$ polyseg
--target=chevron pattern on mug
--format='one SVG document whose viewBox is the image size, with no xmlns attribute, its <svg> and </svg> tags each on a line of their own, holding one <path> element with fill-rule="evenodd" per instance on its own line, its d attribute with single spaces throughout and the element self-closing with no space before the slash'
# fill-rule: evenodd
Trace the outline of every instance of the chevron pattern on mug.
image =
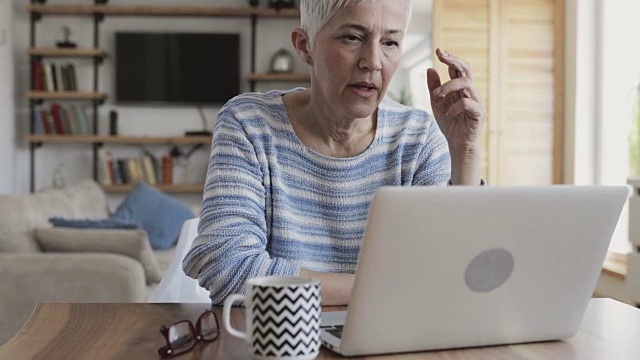
<svg viewBox="0 0 640 360">
<path fill-rule="evenodd" d="M 249 318 L 250 326 L 253 330 L 253 338 L 250 345 L 254 354 L 259 357 L 289 358 L 314 356 L 318 354 L 320 345 L 320 316 L 321 312 L 319 283 L 313 283 L 296 286 L 255 286 L 250 293 L 250 300 L 253 304 Z"/>
</svg>

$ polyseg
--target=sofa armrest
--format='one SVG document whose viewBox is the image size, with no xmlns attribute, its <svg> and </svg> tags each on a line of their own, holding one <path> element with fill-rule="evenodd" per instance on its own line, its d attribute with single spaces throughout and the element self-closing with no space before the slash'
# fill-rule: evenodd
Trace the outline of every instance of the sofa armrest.
<svg viewBox="0 0 640 360">
<path fill-rule="evenodd" d="M 127 256 L 139 261 L 143 266 L 148 284 L 154 284 L 161 281 L 162 276 L 152 249 L 150 245 L 146 231 L 142 230 L 107 229 L 79 229 L 63 227 L 59 228 L 39 228 L 35 230 L 36 238 L 44 252 L 56 252 L 107 253 Z"/>
<path fill-rule="evenodd" d="M 59 303 L 74 302 L 78 303 L 125 302 L 145 302 L 146 285 L 144 269 L 139 262 L 126 256 L 102 253 L 0 253 L 0 344 L 4 343 L 23 326 L 38 303 Z"/>
</svg>

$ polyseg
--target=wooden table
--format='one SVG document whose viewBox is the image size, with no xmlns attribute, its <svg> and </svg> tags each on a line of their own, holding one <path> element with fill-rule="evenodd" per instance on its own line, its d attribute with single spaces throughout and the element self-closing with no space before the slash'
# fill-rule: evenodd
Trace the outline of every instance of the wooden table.
<svg viewBox="0 0 640 360">
<path fill-rule="evenodd" d="M 199 314 L 207 308 L 207 304 L 39 304 L 22 330 L 6 344 L 0 347 L 0 359 L 158 359 L 157 349 L 165 344 L 158 330 L 161 325 L 184 319 L 195 320 Z M 580 331 L 574 338 L 565 341 L 428 352 L 376 357 L 374 358 L 431 359 L 561 359 L 565 360 L 576 359 L 640 359 L 640 310 L 610 299 L 592 299 L 590 303 Z M 252 359 L 243 340 L 233 337 L 223 330 L 220 338 L 212 343 L 200 343 L 190 352 L 175 359 Z M 237 308 L 232 311 L 232 322 L 235 327 L 244 329 L 244 310 Z M 341 357 L 323 348 L 318 359 L 332 359 Z M 214 307 L 219 316 L 222 308 Z"/>
</svg>

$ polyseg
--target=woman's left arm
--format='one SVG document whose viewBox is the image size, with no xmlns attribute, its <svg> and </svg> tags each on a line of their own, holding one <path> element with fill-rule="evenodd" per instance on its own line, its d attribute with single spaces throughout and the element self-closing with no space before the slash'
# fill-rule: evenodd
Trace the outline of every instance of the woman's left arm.
<svg viewBox="0 0 640 360">
<path fill-rule="evenodd" d="M 486 115 L 485 107 L 473 85 L 473 75 L 470 66 L 462 60 L 440 49 L 436 49 L 436 54 L 441 62 L 447 65 L 451 80 L 442 84 L 439 76 L 436 70 L 431 68 L 427 70 L 427 79 L 433 112 L 439 127 L 448 143 L 451 160 L 451 185 L 479 185 L 481 181 L 480 167 L 481 161 L 480 135 L 485 121 Z"/>
</svg>

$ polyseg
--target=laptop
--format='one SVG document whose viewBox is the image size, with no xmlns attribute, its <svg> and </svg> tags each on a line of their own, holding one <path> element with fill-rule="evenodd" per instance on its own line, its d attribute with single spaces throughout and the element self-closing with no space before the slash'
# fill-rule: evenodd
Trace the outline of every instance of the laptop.
<svg viewBox="0 0 640 360">
<path fill-rule="evenodd" d="M 323 345 L 342 355 L 351 356 L 422 351 L 567 339 L 577 333 L 603 264 L 612 235 L 628 195 L 627 186 L 589 186 L 552 185 L 527 187 L 383 187 L 378 190 L 371 205 L 355 275 L 355 283 L 347 312 L 323 313 L 321 335 Z"/>
</svg>

